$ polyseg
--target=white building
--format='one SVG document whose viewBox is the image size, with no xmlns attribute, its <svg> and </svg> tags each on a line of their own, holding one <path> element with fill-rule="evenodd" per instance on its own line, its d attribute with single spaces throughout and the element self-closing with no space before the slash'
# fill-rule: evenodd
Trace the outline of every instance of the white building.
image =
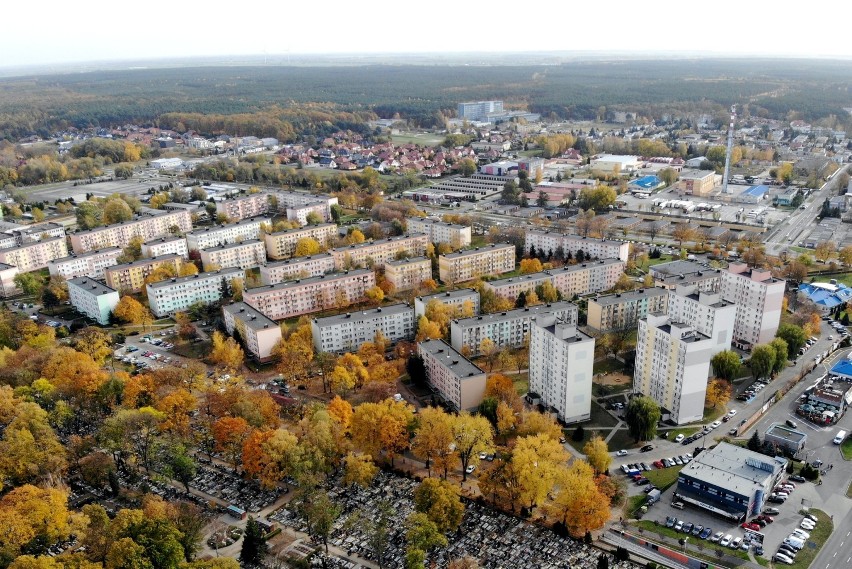
<svg viewBox="0 0 852 569">
<path fill-rule="evenodd" d="M 534 246 L 537 255 L 555 254 L 561 246 L 564 258 L 570 253 L 572 258 L 577 258 L 577 253 L 581 250 L 586 258 L 611 259 L 619 259 L 624 262 L 628 261 L 630 243 L 624 241 L 590 238 L 572 234 L 564 234 L 542 230 L 528 229 L 526 233 L 524 253 L 528 253 Z"/>
<path fill-rule="evenodd" d="M 299 241 L 306 238 L 314 239 L 322 247 L 328 246 L 337 234 L 337 225 L 332 223 L 324 223 L 265 234 L 264 239 L 268 257 L 277 260 L 292 257 Z"/>
<path fill-rule="evenodd" d="M 292 258 L 267 264 L 260 267 L 260 280 L 263 285 L 269 285 L 287 281 L 318 276 L 329 273 L 334 271 L 334 258 L 328 253 L 321 253 L 316 255 Z"/>
<path fill-rule="evenodd" d="M 774 278 L 769 270 L 751 269 L 744 263 L 731 263 L 726 271 L 722 271 L 721 298 L 737 305 L 737 312 L 733 335 L 734 345 L 748 350 L 755 345 L 771 342 L 779 326 L 786 281 Z"/>
<path fill-rule="evenodd" d="M 546 282 L 551 282 L 564 298 L 572 298 L 576 295 L 584 295 L 608 290 L 614 287 L 618 280 L 624 272 L 625 263 L 618 259 L 605 259 L 573 265 L 566 265 L 561 268 L 553 269 L 542 272 L 489 281 L 485 283 L 485 287 L 493 291 L 500 297 L 515 301 L 521 292 L 534 291 L 536 287 Z"/>
<path fill-rule="evenodd" d="M 335 266 L 337 270 L 344 270 L 354 267 L 381 268 L 387 263 L 403 256 L 408 257 L 419 257 L 425 255 L 428 239 L 425 234 L 411 234 L 391 237 L 335 248 L 329 251 L 335 260 Z"/>
<path fill-rule="evenodd" d="M 403 340 L 413 340 L 416 326 L 413 307 L 403 303 L 368 310 L 312 319 L 312 332 L 315 349 L 319 352 L 337 353 L 348 352 L 356 352 L 362 344 L 373 341 L 377 332 L 381 332 L 386 339 L 393 343 Z"/>
<path fill-rule="evenodd" d="M 183 160 L 179 158 L 162 158 L 158 159 L 152 160 L 150 162 L 151 167 L 158 169 L 175 169 L 181 167 L 183 164 Z"/>
<path fill-rule="evenodd" d="M 455 289 L 455 290 L 416 297 L 414 306 L 416 319 L 425 314 L 427 305 L 434 300 L 454 309 L 458 312 L 462 312 L 463 306 L 467 303 L 472 309 L 472 315 L 478 315 L 480 312 L 480 295 L 478 291 L 474 289 Z"/>
<path fill-rule="evenodd" d="M 416 257 L 410 259 L 387 261 L 385 264 L 385 277 L 394 287 L 395 292 L 411 290 L 419 287 L 423 282 L 432 278 L 432 268 L 430 259 L 426 257 Z"/>
<path fill-rule="evenodd" d="M 188 259 L 188 248 L 186 238 L 181 236 L 168 235 L 145 242 L 141 245 L 141 252 L 144 257 L 157 257 L 163 255 L 174 254 L 179 255 L 185 259 Z"/>
<path fill-rule="evenodd" d="M 235 268 L 227 268 L 212 272 L 201 273 L 194 275 L 173 278 L 146 285 L 148 300 L 152 313 L 159 318 L 186 310 L 195 303 L 209 304 L 221 300 L 223 293 L 229 290 L 234 279 L 243 280 L 244 274 L 242 270 Z"/>
<path fill-rule="evenodd" d="M 67 281 L 69 297 L 72 306 L 81 313 L 102 325 L 108 325 L 111 314 L 120 299 L 117 291 L 88 277 L 79 277 Z"/>
<path fill-rule="evenodd" d="M 186 235 L 188 250 L 202 250 L 227 244 L 260 239 L 262 224 L 272 225 L 272 219 L 268 217 L 258 217 L 241 220 L 235 223 L 223 224 L 219 226 L 200 229 L 191 232 Z"/>
<path fill-rule="evenodd" d="M 428 384 L 439 393 L 443 399 L 457 410 L 474 410 L 478 408 L 484 398 L 486 382 L 486 373 L 467 359 L 442 340 L 429 340 L 418 344 L 418 354 L 423 358 Z"/>
<path fill-rule="evenodd" d="M 206 271 L 222 268 L 237 267 L 243 270 L 260 266 L 266 262 L 266 249 L 263 241 L 255 239 L 208 248 L 200 251 L 202 265 Z"/>
<path fill-rule="evenodd" d="M 303 226 L 308 224 L 310 220 L 308 219 L 311 214 L 315 214 L 318 219 L 324 222 L 332 221 L 329 207 L 327 202 L 319 201 L 298 206 L 294 206 L 286 208 L 286 216 L 289 221 L 296 221 Z"/>
<path fill-rule="evenodd" d="M 132 220 L 84 231 L 79 231 L 70 235 L 72 248 L 75 253 L 81 253 L 93 250 L 114 247 L 125 248 L 133 238 L 141 238 L 143 242 L 172 234 L 189 232 L 192 228 L 191 214 L 184 210 L 166 211 L 146 209 L 135 216 Z"/>
<path fill-rule="evenodd" d="M 454 349 L 461 351 L 468 350 L 472 356 L 480 354 L 480 344 L 485 338 L 489 338 L 499 348 L 505 347 L 516 348 L 523 346 L 528 337 L 533 322 L 538 318 L 544 317 L 548 321 L 555 319 L 570 325 L 576 326 L 578 319 L 578 308 L 575 304 L 564 301 L 516 309 L 500 313 L 489 314 L 454 320 L 451 323 L 451 343 Z"/>
<path fill-rule="evenodd" d="M 13 296 L 21 292 L 20 291 L 14 281 L 15 276 L 19 274 L 18 268 L 16 266 L 3 263 L 0 263 L 0 297 L 6 297 Z"/>
<path fill-rule="evenodd" d="M 627 155 L 615 155 L 603 154 L 590 160 L 590 169 L 599 171 L 605 173 L 613 173 L 618 174 L 623 173 L 632 172 L 639 168 L 642 163 L 639 157 Z"/>
<path fill-rule="evenodd" d="M 464 225 L 448 223 L 433 219 L 416 217 L 406 218 L 407 228 L 408 232 L 421 233 L 425 233 L 429 238 L 430 242 L 435 243 L 446 243 L 453 247 L 453 249 L 459 249 L 470 246 L 472 237 L 471 227 Z"/>
<path fill-rule="evenodd" d="M 440 280 L 445 283 L 455 283 L 467 281 L 483 276 L 500 274 L 513 271 L 515 267 L 516 253 L 514 244 L 491 244 L 485 247 L 462 251 L 439 256 L 439 272 Z"/>
<path fill-rule="evenodd" d="M 667 315 L 650 314 L 639 321 L 633 389 L 634 393 L 649 396 L 663 408 L 663 419 L 669 418 L 677 424 L 682 424 L 702 420 L 703 416 L 710 362 L 715 344 L 714 340 L 696 331 L 691 325 L 672 321 Z"/>
<path fill-rule="evenodd" d="M 672 321 L 690 323 L 696 331 L 710 338 L 713 342 L 711 356 L 719 352 L 730 349 L 733 338 L 737 309 L 736 305 L 722 299 L 719 293 L 701 292 L 697 285 L 681 285 L 672 290 L 668 290 L 668 315 Z"/>
<path fill-rule="evenodd" d="M 576 324 L 568 324 L 560 321 L 550 322 L 542 318 L 533 322 L 530 330 L 529 373 L 529 399 L 556 412 L 558 419 L 566 423 L 571 423 L 588 420 L 591 412 L 592 387 L 595 339 L 577 330 Z"/>
<path fill-rule="evenodd" d="M 277 324 L 259 312 L 242 302 L 238 302 L 223 307 L 223 319 L 225 327 L 230 336 L 234 336 L 236 331 L 247 350 L 258 362 L 265 362 L 272 360 L 274 356 L 274 350 L 282 338 L 281 329 Z"/>
<path fill-rule="evenodd" d="M 96 279 L 104 279 L 107 268 L 118 264 L 117 259 L 122 250 L 116 246 L 102 250 L 97 250 L 79 254 L 73 254 L 69 256 L 53 260 L 48 263 L 49 274 L 61 276 L 66 280 L 86 276 Z"/>
</svg>

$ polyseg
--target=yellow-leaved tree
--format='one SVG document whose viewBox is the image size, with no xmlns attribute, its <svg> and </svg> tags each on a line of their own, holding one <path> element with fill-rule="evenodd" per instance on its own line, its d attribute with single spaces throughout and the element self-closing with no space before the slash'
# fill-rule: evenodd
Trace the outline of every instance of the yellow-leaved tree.
<svg viewBox="0 0 852 569">
<path fill-rule="evenodd" d="M 608 521 L 610 513 L 610 500 L 600 489 L 595 481 L 593 469 L 588 463 L 576 459 L 568 468 L 563 467 L 559 469 L 557 480 L 559 489 L 554 498 L 546 507 L 548 513 L 562 522 L 573 537 L 583 537 L 587 532 L 601 528 Z"/>
<path fill-rule="evenodd" d="M 583 446 L 583 451 L 587 458 L 588 463 L 592 466 L 596 474 L 602 474 L 607 472 L 612 461 L 612 457 L 610 456 L 607 444 L 602 437 L 596 434 Z"/>
<path fill-rule="evenodd" d="M 520 488 L 520 499 L 531 509 L 542 503 L 555 486 L 563 464 L 567 461 L 568 456 L 563 446 L 557 441 L 543 434 L 538 434 L 531 436 L 519 437 L 512 453 L 512 461 Z"/>
<path fill-rule="evenodd" d="M 235 371 L 242 366 L 244 359 L 244 353 L 242 348 L 233 338 L 225 337 L 220 331 L 214 331 L 212 338 L 212 345 L 209 357 L 210 362 L 226 370 Z"/>
</svg>

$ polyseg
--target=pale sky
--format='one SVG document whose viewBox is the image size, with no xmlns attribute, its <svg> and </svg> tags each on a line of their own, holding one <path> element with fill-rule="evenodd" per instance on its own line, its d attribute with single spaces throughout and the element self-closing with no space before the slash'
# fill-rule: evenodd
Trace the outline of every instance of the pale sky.
<svg viewBox="0 0 852 569">
<path fill-rule="evenodd" d="M 751 55 L 852 58 L 852 45 L 848 31 L 852 7 L 848 0 L 786 0 L 770 3 L 760 0 L 723 0 L 694 2 L 606 0 L 600 3 L 566 0 L 451 0 L 366 0 L 317 0 L 148 0 L 141 2 L 93 0 L 11 0 L 3 3 L 3 30 L 0 36 L 0 68 L 91 61 L 149 60 L 203 56 L 371 53 L 568 51 L 573 52 L 658 52 L 670 54 Z"/>
</svg>

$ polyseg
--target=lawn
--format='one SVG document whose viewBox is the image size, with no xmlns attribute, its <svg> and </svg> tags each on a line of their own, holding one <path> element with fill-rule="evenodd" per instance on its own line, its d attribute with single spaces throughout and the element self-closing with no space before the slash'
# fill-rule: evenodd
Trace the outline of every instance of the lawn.
<svg viewBox="0 0 852 569">
<path fill-rule="evenodd" d="M 406 144 L 411 143 L 428 146 L 435 146 L 439 145 L 444 141 L 445 137 L 429 133 L 406 133 L 404 134 L 396 134 L 391 136 L 391 140 L 396 144 Z"/>
<path fill-rule="evenodd" d="M 617 372 L 622 372 L 625 364 L 613 358 L 594 362 L 593 367 L 593 374 L 596 375 L 604 373 Z"/>
<path fill-rule="evenodd" d="M 852 437 L 847 437 L 840 446 L 841 452 L 845 460 L 852 460 Z"/>
<path fill-rule="evenodd" d="M 816 525 L 815 529 L 809 531 L 811 537 L 807 541 L 807 547 L 804 547 L 798 554 L 792 567 L 798 569 L 807 569 L 818 554 L 825 543 L 833 531 L 833 522 L 829 515 L 822 511 L 817 509 L 811 509 L 800 513 L 808 513 L 816 516 L 819 520 Z"/>
<path fill-rule="evenodd" d="M 651 483 L 662 491 L 664 491 L 676 482 L 679 472 L 684 467 L 680 466 L 668 467 L 670 468 L 656 469 L 645 472 L 644 476 L 649 479 Z"/>
<path fill-rule="evenodd" d="M 704 412 L 704 422 L 711 422 L 720 419 L 727 412 L 725 407 L 721 405 L 717 405 L 716 407 L 705 407 Z"/>
<path fill-rule="evenodd" d="M 583 447 L 588 440 L 596 433 L 605 438 L 618 421 L 608 412 L 596 402 L 592 401 L 591 406 L 590 421 L 581 425 L 583 430 L 584 435 L 582 441 L 577 441 L 573 440 L 573 435 L 577 427 L 570 427 L 565 430 L 565 436 L 569 443 L 579 452 L 583 452 Z M 609 443 L 610 450 L 615 450 L 625 448 L 621 446 L 616 446 L 620 441 L 614 440 Z"/>
<path fill-rule="evenodd" d="M 648 263 L 641 268 L 646 269 L 653 266 L 664 263 L 670 262 L 678 258 L 668 255 L 662 255 L 658 258 L 654 259 L 649 259 Z"/>
<path fill-rule="evenodd" d="M 689 544 L 696 545 L 701 544 L 703 550 L 709 552 L 704 554 L 697 552 L 693 549 L 689 550 L 689 554 L 705 558 L 718 564 L 718 558 L 714 558 L 715 551 L 721 551 L 728 555 L 735 556 L 750 561 L 747 552 L 740 550 L 733 550 L 727 547 L 721 546 L 708 540 L 701 540 L 697 538 L 690 538 Z M 668 528 L 662 523 L 659 525 L 653 521 L 649 520 L 637 521 L 635 525 L 644 531 L 668 537 L 677 541 L 683 537 L 683 534 L 676 531 L 672 528 Z"/>
<path fill-rule="evenodd" d="M 685 427 L 683 428 L 674 429 L 666 431 L 669 433 L 668 438 L 669 440 L 673 441 L 678 435 L 683 434 L 686 438 L 697 432 L 701 430 L 700 427 Z"/>
<path fill-rule="evenodd" d="M 852 482 L 850 482 L 850 484 L 848 488 L 846 493 L 847 497 L 852 498 Z"/>
<path fill-rule="evenodd" d="M 505 373 L 506 376 L 513 381 L 513 384 L 518 395 L 523 396 L 527 394 L 529 390 L 529 376 L 528 372 L 524 372 L 520 374 L 513 374 Z"/>
<path fill-rule="evenodd" d="M 201 341 L 199 342 L 190 342 L 178 344 L 171 350 L 174 354 L 188 358 L 202 360 L 209 354 L 212 346 L 212 343 L 208 341 Z"/>
</svg>

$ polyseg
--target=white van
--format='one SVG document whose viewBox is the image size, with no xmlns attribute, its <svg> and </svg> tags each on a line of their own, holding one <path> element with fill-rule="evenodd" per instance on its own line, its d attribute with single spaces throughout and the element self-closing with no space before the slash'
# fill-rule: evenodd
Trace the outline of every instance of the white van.
<svg viewBox="0 0 852 569">
<path fill-rule="evenodd" d="M 839 445 L 843 442 L 847 435 L 847 432 L 844 430 L 840 430 L 834 438 L 833 441 L 834 444 Z"/>
</svg>

